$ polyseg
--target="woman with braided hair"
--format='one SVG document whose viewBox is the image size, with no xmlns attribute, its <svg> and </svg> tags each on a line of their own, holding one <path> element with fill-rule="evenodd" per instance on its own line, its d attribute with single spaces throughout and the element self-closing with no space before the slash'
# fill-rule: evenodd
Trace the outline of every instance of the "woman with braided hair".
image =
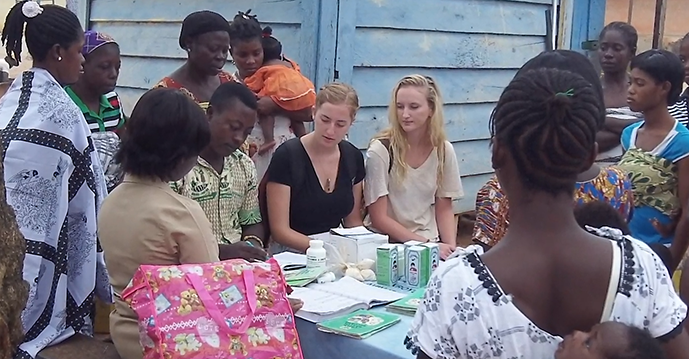
<svg viewBox="0 0 689 359">
<path fill-rule="evenodd" d="M 594 163 L 591 167 L 579 174 L 575 186 L 575 204 L 580 205 L 594 201 L 602 201 L 614 207 L 626 222 L 631 216 L 633 205 L 633 195 L 631 189 L 631 184 L 624 171 L 616 166 L 610 166 L 604 167 Z M 509 225 L 509 202 L 495 175 L 477 192 L 476 203 L 476 220 L 473 231 L 472 240 L 488 249 L 496 245 L 504 235 Z M 550 68 L 569 71 L 578 74 L 591 83 L 600 94 L 598 97 L 603 101 L 603 94 L 598 74 L 589 60 L 584 55 L 568 50 L 556 50 L 542 53 L 530 60 L 521 68 L 517 74 L 540 68 Z M 601 129 L 605 120 L 602 116 L 600 122 Z"/>
<path fill-rule="evenodd" d="M 473 246 L 441 264 L 433 273 L 405 343 L 420 358 L 519 358 L 539 359 L 552 358 L 564 336 L 576 331 L 588 332 L 599 322 L 614 321 L 644 329 L 661 341 L 669 359 L 685 358 L 689 348 L 689 338 L 681 325 L 688 310 L 675 292 L 668 274 L 660 258 L 641 242 L 608 228 L 588 232 L 579 226 L 574 215 L 573 194 L 577 176 L 592 165 L 596 155 L 596 134 L 605 112 L 600 93 L 589 81 L 571 72 L 552 69 L 539 69 L 521 73 L 512 80 L 501 96 L 491 118 L 492 150 L 492 165 L 510 202 L 511 223 L 504 238 L 485 255 L 479 246 Z"/>
<path fill-rule="evenodd" d="M 65 340 L 76 333 L 93 334 L 91 315 L 95 295 L 107 303 L 112 302 L 111 291 L 101 249 L 97 241 L 96 220 L 100 205 L 107 191 L 99 157 L 93 146 L 89 128 L 79 108 L 62 88 L 77 81 L 82 71 L 84 32 L 76 15 L 61 6 L 39 4 L 33 1 L 20 1 L 9 11 L 2 34 L 2 41 L 11 60 L 17 64 L 21 59 L 22 40 L 25 41 L 33 61 L 33 67 L 16 78 L 0 102 L 0 125 L 5 152 L 3 159 L 7 201 L 14 209 L 18 226 L 26 241 L 23 276 L 30 286 L 28 300 L 22 315 L 25 337 L 14 358 L 32 358 L 45 347 Z"/>
</svg>

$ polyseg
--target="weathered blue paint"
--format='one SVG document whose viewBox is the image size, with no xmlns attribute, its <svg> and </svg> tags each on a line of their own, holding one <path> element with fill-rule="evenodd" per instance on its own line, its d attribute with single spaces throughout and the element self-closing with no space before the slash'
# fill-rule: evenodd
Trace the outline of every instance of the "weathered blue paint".
<svg viewBox="0 0 689 359">
<path fill-rule="evenodd" d="M 77 6 L 82 9 L 81 14 L 88 14 L 88 22 L 84 21 L 86 27 L 105 32 L 111 35 L 120 43 L 122 56 L 122 69 L 118 84 L 124 107 L 130 110 L 143 92 L 155 85 L 162 78 L 168 75 L 183 63 L 187 54 L 177 45 L 182 20 L 189 13 L 203 9 L 215 11 L 231 20 L 238 11 L 252 9 L 252 13 L 258 14 L 262 24 L 269 25 L 274 29 L 274 33 L 283 43 L 287 55 L 295 59 L 300 65 L 303 72 L 310 78 L 316 78 L 318 44 L 322 42 L 317 36 L 320 26 L 319 16 L 321 0 L 236 0 L 231 3 L 215 0 L 180 1 L 176 0 L 77 0 Z M 235 70 L 229 62 L 226 68 L 229 72 Z M 333 68 L 334 47 L 330 56 Z M 88 9 L 83 8 L 88 3 Z"/>
<path fill-rule="evenodd" d="M 387 106 L 391 99 L 391 91 L 397 81 L 405 75 L 416 73 L 432 76 L 439 85 L 443 94 L 446 130 L 448 138 L 453 144 L 460 165 L 466 197 L 454 204 L 457 212 L 473 209 L 476 191 L 482 186 L 493 172 L 490 160 L 488 121 L 492 110 L 502 91 L 523 63 L 545 49 L 546 11 L 551 5 L 551 0 L 525 1 L 455 1 L 427 0 L 422 2 L 414 0 L 348 0 L 340 2 L 340 9 L 336 68 L 341 81 L 351 83 L 358 91 L 362 108 L 350 133 L 350 140 L 360 148 L 365 148 L 373 135 L 387 126 Z"/>
<path fill-rule="evenodd" d="M 358 91 L 362 107 L 350 132 L 350 140 L 363 150 L 373 135 L 388 125 L 387 117 L 392 88 L 401 77 L 415 72 L 434 77 L 444 95 L 446 132 L 455 149 L 462 173 L 466 197 L 455 204 L 456 212 L 474 208 L 475 193 L 491 175 L 488 122 L 491 112 L 503 89 L 524 62 L 545 49 L 546 11 L 551 5 L 551 0 L 424 0 L 237 0 L 230 2 L 215 0 L 76 0 L 82 20 L 91 27 L 113 35 L 121 43 L 122 67 L 118 89 L 126 110 L 130 110 L 141 94 L 182 64 L 186 55 L 177 44 L 181 21 L 187 14 L 200 9 L 216 11 L 231 19 L 237 11 L 251 8 L 263 23 L 273 27 L 275 36 L 283 42 L 286 54 L 299 62 L 304 73 L 319 86 L 336 79 L 352 84 Z"/>
<path fill-rule="evenodd" d="M 597 40 L 600 32 L 604 26 L 605 18 L 605 14 L 606 0 L 577 0 L 573 2 L 573 19 L 572 24 L 571 49 L 577 51 L 584 52 L 581 45 L 584 41 Z"/>
</svg>

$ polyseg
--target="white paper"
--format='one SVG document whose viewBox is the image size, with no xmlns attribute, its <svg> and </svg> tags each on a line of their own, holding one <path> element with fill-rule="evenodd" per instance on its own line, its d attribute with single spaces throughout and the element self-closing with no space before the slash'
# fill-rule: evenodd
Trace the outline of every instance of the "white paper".
<svg viewBox="0 0 689 359">
<path fill-rule="evenodd" d="M 326 292 L 356 300 L 356 301 L 368 304 L 393 302 L 404 297 L 406 295 L 389 290 L 368 285 L 350 277 L 344 277 L 335 282 L 311 285 L 310 288 L 320 291 Z"/>
<path fill-rule="evenodd" d="M 331 229 L 331 232 L 341 236 L 352 237 L 359 236 L 363 236 L 367 235 L 374 234 L 374 232 L 372 232 L 365 227 L 363 226 L 358 226 L 360 227 L 346 228 L 337 228 Z"/>
<path fill-rule="evenodd" d="M 368 309 L 373 305 L 389 303 L 405 297 L 405 294 L 403 294 L 388 290 L 367 285 L 349 277 L 343 277 L 339 281 L 321 284 L 312 284 L 305 288 L 293 288 L 293 292 L 289 297 L 301 299 L 304 303 L 303 307 L 295 314 L 297 317 L 314 322 L 330 319 L 342 315 L 344 315 L 359 309 Z"/>
<path fill-rule="evenodd" d="M 277 261 L 281 268 L 284 268 L 285 266 L 294 264 L 299 265 L 306 265 L 306 256 L 302 254 L 293 253 L 289 252 L 283 252 L 274 255 L 273 258 Z"/>
</svg>

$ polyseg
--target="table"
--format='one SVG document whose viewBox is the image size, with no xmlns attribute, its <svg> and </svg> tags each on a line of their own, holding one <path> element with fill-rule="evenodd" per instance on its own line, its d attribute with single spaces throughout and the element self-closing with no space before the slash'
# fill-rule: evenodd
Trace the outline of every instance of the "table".
<svg viewBox="0 0 689 359">
<path fill-rule="evenodd" d="M 406 334 L 411 325 L 412 317 L 400 315 L 401 321 L 392 327 L 363 340 L 354 339 L 339 335 L 326 333 L 318 331 L 315 324 L 296 317 L 296 324 L 304 356 L 304 359 L 377 359 L 381 358 L 402 359 L 412 359 L 416 357 L 403 345 Z M 384 307 L 378 307 L 372 311 L 385 311 Z"/>
</svg>

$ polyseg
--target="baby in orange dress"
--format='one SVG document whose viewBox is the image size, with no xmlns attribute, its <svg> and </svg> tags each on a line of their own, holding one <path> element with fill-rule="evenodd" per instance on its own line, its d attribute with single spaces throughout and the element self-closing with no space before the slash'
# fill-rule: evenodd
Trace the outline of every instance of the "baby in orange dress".
<svg viewBox="0 0 689 359">
<path fill-rule="evenodd" d="M 280 108 L 289 113 L 314 107 L 316 95 L 313 83 L 301 74 L 299 67 L 296 63 L 282 56 L 282 45 L 276 38 L 272 37 L 272 31 L 271 27 L 265 27 L 262 42 L 264 50 L 264 61 L 262 67 L 244 80 L 246 85 L 261 97 L 269 96 Z M 273 116 L 259 115 L 259 122 L 264 138 L 264 143 L 258 150 L 258 154 L 263 154 L 275 146 L 274 131 L 275 121 Z M 299 137 L 306 133 L 303 121 L 290 118 L 293 133 Z"/>
</svg>

